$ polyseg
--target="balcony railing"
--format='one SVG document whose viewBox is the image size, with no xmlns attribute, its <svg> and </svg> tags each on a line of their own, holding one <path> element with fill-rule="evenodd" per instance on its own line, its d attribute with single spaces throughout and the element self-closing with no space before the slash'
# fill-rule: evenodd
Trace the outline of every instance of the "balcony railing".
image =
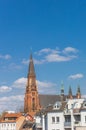
<svg viewBox="0 0 86 130">
<path fill-rule="evenodd" d="M 71 122 L 64 122 L 64 126 L 68 128 L 72 127 L 71 126 Z"/>
<path fill-rule="evenodd" d="M 81 124 L 81 122 L 79 121 L 75 121 L 74 124 L 76 126 L 80 126 Z"/>
</svg>

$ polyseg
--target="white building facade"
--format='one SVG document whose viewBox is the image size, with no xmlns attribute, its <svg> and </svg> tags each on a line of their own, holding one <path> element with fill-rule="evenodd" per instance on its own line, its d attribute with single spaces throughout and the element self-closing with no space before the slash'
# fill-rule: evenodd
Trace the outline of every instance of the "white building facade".
<svg viewBox="0 0 86 130">
<path fill-rule="evenodd" d="M 16 122 L 3 122 L 1 123 L 0 124 L 0 130 L 16 130 Z"/>
<path fill-rule="evenodd" d="M 6 113 L 2 118 L 0 122 L 0 130 L 19 130 L 20 129 L 22 125 L 25 120 L 25 117 L 20 113 Z"/>
<path fill-rule="evenodd" d="M 52 109 L 48 110 L 45 110 L 44 114 L 43 112 L 41 117 L 40 115 L 40 118 L 41 122 L 39 123 L 41 127 L 42 130 L 77 130 L 81 128 L 84 129 L 86 128 L 86 100 L 84 99 L 68 99 L 67 101 L 61 102 L 57 102 L 53 105 Z"/>
<path fill-rule="evenodd" d="M 49 130 L 64 130 L 64 117 L 62 112 L 57 113 L 59 112 L 53 112 L 55 113 L 51 112 L 50 112 L 47 114 L 47 118 L 46 116 L 47 120 L 46 129 Z"/>
</svg>

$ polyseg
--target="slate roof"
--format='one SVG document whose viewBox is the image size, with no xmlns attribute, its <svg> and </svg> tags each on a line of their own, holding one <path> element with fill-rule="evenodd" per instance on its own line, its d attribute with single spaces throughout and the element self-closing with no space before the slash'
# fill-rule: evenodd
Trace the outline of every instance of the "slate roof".
<svg viewBox="0 0 86 130">
<path fill-rule="evenodd" d="M 59 95 L 43 95 L 39 94 L 40 105 L 44 108 L 50 105 L 53 105 L 55 102 L 60 101 L 61 101 L 61 96 Z M 64 100 L 66 100 L 66 97 L 68 96 L 64 96 Z"/>
</svg>

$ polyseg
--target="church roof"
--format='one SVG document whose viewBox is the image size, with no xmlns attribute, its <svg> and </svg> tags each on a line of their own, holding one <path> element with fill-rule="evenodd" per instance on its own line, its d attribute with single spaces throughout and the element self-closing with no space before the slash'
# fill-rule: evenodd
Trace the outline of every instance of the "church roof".
<svg viewBox="0 0 86 130">
<path fill-rule="evenodd" d="M 42 107 L 46 107 L 50 105 L 53 105 L 55 102 L 60 101 L 61 101 L 61 96 L 59 95 L 45 95 L 39 94 L 39 97 L 40 103 Z M 64 96 L 64 100 L 66 100 L 66 97 L 68 96 Z"/>
</svg>

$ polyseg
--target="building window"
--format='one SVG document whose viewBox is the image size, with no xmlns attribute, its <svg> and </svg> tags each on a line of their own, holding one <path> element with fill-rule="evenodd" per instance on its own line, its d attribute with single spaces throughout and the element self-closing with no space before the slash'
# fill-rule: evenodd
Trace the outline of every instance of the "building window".
<svg viewBox="0 0 86 130">
<path fill-rule="evenodd" d="M 33 98 L 32 101 L 32 108 L 34 112 L 35 109 L 35 98 Z"/>
<path fill-rule="evenodd" d="M 3 125 L 6 126 L 6 124 Z"/>
<path fill-rule="evenodd" d="M 14 124 L 13 124 L 14 126 L 16 125 Z"/>
<path fill-rule="evenodd" d="M 85 123 L 86 121 L 86 115 L 85 117 Z"/>
<path fill-rule="evenodd" d="M 52 117 L 52 123 L 55 123 L 55 117 Z"/>
<path fill-rule="evenodd" d="M 56 117 L 56 123 L 60 122 L 60 121 L 59 117 Z"/>
<path fill-rule="evenodd" d="M 66 115 L 65 118 L 65 122 L 71 122 L 71 115 Z"/>
</svg>

